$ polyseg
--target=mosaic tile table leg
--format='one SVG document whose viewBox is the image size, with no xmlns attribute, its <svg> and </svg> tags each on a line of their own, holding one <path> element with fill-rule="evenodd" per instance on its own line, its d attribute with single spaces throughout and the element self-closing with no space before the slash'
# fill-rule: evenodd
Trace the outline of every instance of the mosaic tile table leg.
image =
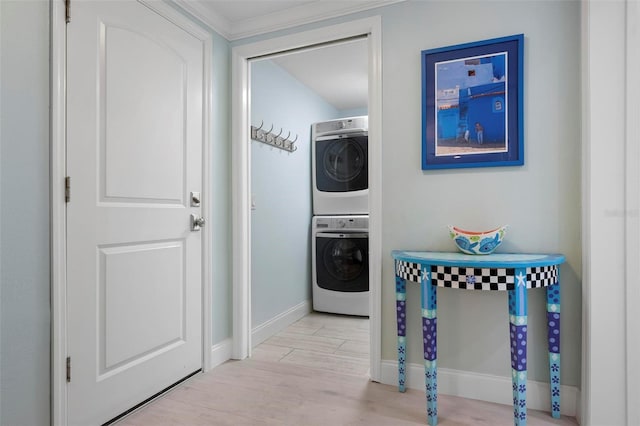
<svg viewBox="0 0 640 426">
<path fill-rule="evenodd" d="M 430 273 L 431 267 L 423 264 L 421 286 L 423 343 L 425 368 L 425 380 L 427 407 L 427 418 L 429 425 L 434 426 L 438 423 L 437 410 L 437 307 L 437 286 L 432 285 Z"/>
<path fill-rule="evenodd" d="M 508 299 L 509 305 L 511 356 L 512 378 L 514 413 L 514 424 L 517 426 L 525 426 L 527 417 L 526 408 L 527 359 L 527 298 L 526 269 L 515 269 L 515 288 L 508 291 Z"/>
<path fill-rule="evenodd" d="M 554 285 L 547 287 L 547 312 L 548 334 L 549 361 L 550 375 L 551 401 L 552 416 L 555 418 L 560 418 L 560 288 L 559 279 Z"/>
<path fill-rule="evenodd" d="M 406 280 L 396 275 L 396 304 L 397 326 L 397 339 L 398 361 L 398 387 L 400 392 L 405 392 L 406 353 Z M 397 269 L 397 261 L 396 263 L 396 271 Z"/>
</svg>

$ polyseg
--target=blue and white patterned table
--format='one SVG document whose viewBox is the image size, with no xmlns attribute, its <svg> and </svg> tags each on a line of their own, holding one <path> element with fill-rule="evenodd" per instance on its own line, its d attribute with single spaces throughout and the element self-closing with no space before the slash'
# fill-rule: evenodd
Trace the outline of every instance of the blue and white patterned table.
<svg viewBox="0 0 640 426">
<path fill-rule="evenodd" d="M 395 250 L 391 253 L 395 261 L 399 388 L 400 392 L 405 392 L 406 350 L 406 280 L 421 284 L 422 320 L 428 424 L 437 425 L 437 330 L 436 301 L 437 287 L 443 287 L 476 290 L 508 291 L 508 298 L 514 416 L 514 425 L 526 426 L 527 336 L 527 289 L 532 288 L 546 287 L 547 295 L 548 350 L 549 356 L 552 416 L 560 418 L 560 281 L 559 266 L 566 259 L 561 254 L 506 254 L 472 255 L 457 253 L 404 251 Z"/>
</svg>

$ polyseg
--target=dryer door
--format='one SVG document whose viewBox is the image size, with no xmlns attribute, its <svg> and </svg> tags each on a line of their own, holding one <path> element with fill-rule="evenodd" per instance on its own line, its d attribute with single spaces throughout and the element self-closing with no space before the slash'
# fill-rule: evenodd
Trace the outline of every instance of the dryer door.
<svg viewBox="0 0 640 426">
<path fill-rule="evenodd" d="M 360 134 L 337 135 L 318 138 L 315 142 L 316 150 L 316 186 L 319 191 L 332 192 L 343 192 L 364 190 L 368 188 L 368 135 Z"/>
<path fill-rule="evenodd" d="M 349 292 L 364 292 L 369 290 L 368 243 L 368 233 L 330 233 L 316 233 L 316 253 L 317 285 L 321 288 L 334 291 Z"/>
</svg>

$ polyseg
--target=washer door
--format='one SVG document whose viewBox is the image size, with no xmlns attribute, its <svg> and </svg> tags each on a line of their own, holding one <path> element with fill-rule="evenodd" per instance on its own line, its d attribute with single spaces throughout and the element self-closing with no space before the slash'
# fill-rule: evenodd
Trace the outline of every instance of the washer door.
<svg viewBox="0 0 640 426">
<path fill-rule="evenodd" d="M 363 292 L 369 290 L 368 243 L 368 233 L 317 233 L 316 238 L 316 261 L 317 285 L 321 288 L 334 291 L 349 292 Z"/>
<path fill-rule="evenodd" d="M 343 192 L 363 190 L 368 188 L 368 135 L 342 135 L 323 137 L 315 141 L 316 149 L 316 186 L 319 191 L 332 192 Z"/>
</svg>

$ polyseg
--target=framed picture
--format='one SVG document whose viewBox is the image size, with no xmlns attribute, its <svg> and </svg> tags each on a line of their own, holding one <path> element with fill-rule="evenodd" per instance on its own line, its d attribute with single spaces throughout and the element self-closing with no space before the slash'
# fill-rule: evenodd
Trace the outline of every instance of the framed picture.
<svg viewBox="0 0 640 426">
<path fill-rule="evenodd" d="M 422 170 L 470 167 L 515 166 L 524 164 L 523 115 L 523 54 L 524 34 L 511 36 L 422 51 Z"/>
</svg>

